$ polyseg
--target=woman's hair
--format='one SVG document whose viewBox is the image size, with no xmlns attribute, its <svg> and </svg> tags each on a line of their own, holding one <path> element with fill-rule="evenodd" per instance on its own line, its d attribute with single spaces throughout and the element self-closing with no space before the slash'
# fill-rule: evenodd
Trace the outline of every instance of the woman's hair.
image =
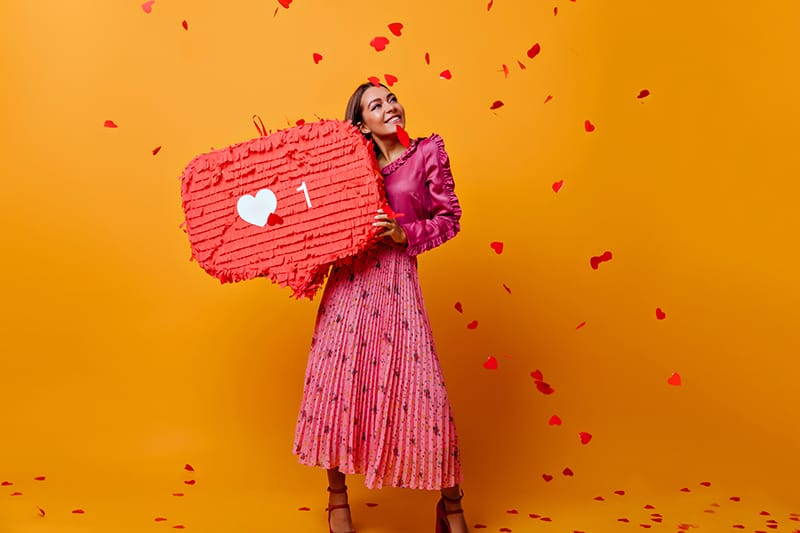
<svg viewBox="0 0 800 533">
<path fill-rule="evenodd" d="M 370 82 L 360 84 L 351 96 L 347 104 L 345 114 L 345 120 L 351 122 L 354 126 L 358 126 L 363 120 L 361 101 L 364 94 L 370 87 L 376 86 Z M 380 150 L 377 145 L 378 144 L 373 143 L 376 157 L 380 154 Z M 367 139 L 372 141 L 371 134 L 364 134 Z M 389 89 L 384 84 L 380 83 L 379 86 Z"/>
</svg>

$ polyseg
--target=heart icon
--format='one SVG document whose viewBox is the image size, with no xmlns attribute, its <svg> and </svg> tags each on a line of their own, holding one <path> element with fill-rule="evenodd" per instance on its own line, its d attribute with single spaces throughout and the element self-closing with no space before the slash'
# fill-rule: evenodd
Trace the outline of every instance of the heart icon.
<svg viewBox="0 0 800 533">
<path fill-rule="evenodd" d="M 564 183 L 563 179 L 552 184 L 552 188 L 554 192 L 558 193 L 562 187 Z"/>
<path fill-rule="evenodd" d="M 262 227 L 266 225 L 269 217 L 275 210 L 277 206 L 277 199 L 274 193 L 269 189 L 262 189 L 257 192 L 255 196 L 249 195 L 245 195 L 239 198 L 237 202 L 237 212 L 241 219 L 253 225 Z"/>
<path fill-rule="evenodd" d="M 498 367 L 497 359 L 493 356 L 489 356 L 485 362 L 483 363 L 483 367 L 488 370 L 496 370 Z"/>
<path fill-rule="evenodd" d="M 673 373 L 668 379 L 668 383 L 671 385 L 675 386 L 679 386 L 683 383 L 682 382 L 680 374 L 676 373 Z"/>
<path fill-rule="evenodd" d="M 656 317 L 658 320 L 662 320 L 666 318 L 666 314 L 665 313 L 661 308 L 657 308 L 656 311 Z"/>
</svg>

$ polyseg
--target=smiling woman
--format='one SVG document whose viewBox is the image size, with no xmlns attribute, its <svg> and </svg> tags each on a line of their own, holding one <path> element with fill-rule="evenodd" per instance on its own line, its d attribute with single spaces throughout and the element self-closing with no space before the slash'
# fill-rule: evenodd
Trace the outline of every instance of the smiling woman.
<svg viewBox="0 0 800 533">
<path fill-rule="evenodd" d="M 319 307 L 306 373 L 305 387 L 297 424 L 294 450 L 303 464 L 327 468 L 330 494 L 329 519 L 331 532 L 352 531 L 345 481 L 345 474 L 364 474 L 366 487 L 379 488 L 383 485 L 441 491 L 442 497 L 436 507 L 437 531 L 466 532 L 467 528 L 460 504 L 461 463 L 453 417 L 420 288 L 416 255 L 450 240 L 459 231 L 461 211 L 443 141 L 437 134 L 412 140 L 406 148 L 397 137 L 405 123 L 405 110 L 386 86 L 359 85 L 347 105 L 346 116 L 374 145 L 388 200 L 395 218 L 379 210 L 374 225 L 386 228 L 380 241 L 345 264 L 333 267 Z"/>
</svg>

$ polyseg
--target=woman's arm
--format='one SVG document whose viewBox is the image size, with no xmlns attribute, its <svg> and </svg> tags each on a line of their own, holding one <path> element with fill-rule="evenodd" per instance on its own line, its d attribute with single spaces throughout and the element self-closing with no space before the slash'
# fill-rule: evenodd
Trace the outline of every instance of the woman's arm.
<svg viewBox="0 0 800 533">
<path fill-rule="evenodd" d="M 408 243 L 407 248 L 407 254 L 414 256 L 440 245 L 455 236 L 460 230 L 461 209 L 457 198 L 454 192 L 454 182 L 450 168 L 449 158 L 444 146 L 444 141 L 438 134 L 434 134 L 430 137 L 431 141 L 418 148 L 424 150 L 425 187 L 429 210 L 429 218 L 400 224 L 406 235 Z"/>
</svg>

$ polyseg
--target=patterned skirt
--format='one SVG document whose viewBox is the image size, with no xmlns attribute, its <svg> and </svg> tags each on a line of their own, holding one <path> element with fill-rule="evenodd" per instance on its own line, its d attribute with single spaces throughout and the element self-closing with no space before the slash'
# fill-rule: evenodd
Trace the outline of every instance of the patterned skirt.
<svg viewBox="0 0 800 533">
<path fill-rule="evenodd" d="M 364 474 L 367 488 L 388 486 L 435 490 L 462 483 L 461 465 L 454 422 L 420 289 L 416 259 L 393 243 L 380 242 L 331 270 L 319 307 L 306 372 L 304 390 L 296 428 L 294 451 L 302 464 L 327 468 L 337 467 L 345 474 Z"/>
</svg>

